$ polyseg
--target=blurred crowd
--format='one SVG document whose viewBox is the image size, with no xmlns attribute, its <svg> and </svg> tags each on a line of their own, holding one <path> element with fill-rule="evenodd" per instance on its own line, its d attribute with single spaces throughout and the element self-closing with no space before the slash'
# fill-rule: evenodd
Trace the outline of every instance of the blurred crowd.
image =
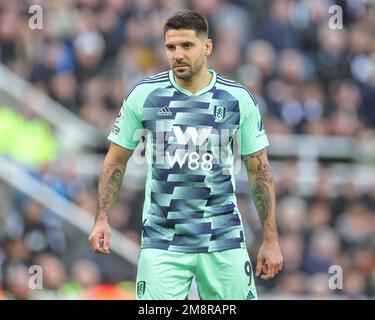
<svg viewBox="0 0 375 320">
<path fill-rule="evenodd" d="M 364 145 L 373 143 L 375 136 L 375 5 L 373 1 L 327 0 L 188 0 L 113 0 L 23 1 L 3 0 L 0 4 L 0 59 L 2 63 L 81 118 L 108 133 L 126 94 L 133 85 L 145 77 L 168 69 L 164 53 L 162 27 L 165 19 L 179 9 L 188 8 L 200 11 L 208 18 L 215 50 L 209 60 L 210 68 L 247 86 L 258 100 L 268 134 L 305 134 L 317 136 L 327 135 L 354 138 Z M 257 280 L 260 292 L 285 295 L 344 296 L 353 298 L 374 297 L 375 290 L 375 184 L 364 190 L 353 183 L 342 185 L 339 190 L 332 182 L 332 171 L 329 164 L 322 165 L 315 191 L 310 196 L 300 196 L 296 182 L 297 166 L 295 159 L 287 159 L 275 174 L 281 247 L 284 253 L 285 265 L 283 273 L 268 282 Z M 89 297 L 83 293 L 103 283 L 115 284 L 123 292 L 133 297 L 132 284 L 122 281 L 134 281 L 135 269 L 117 257 L 97 257 L 89 252 L 86 236 L 82 235 L 41 205 L 19 193 L 4 187 L 0 204 L 0 258 L 2 286 L 6 296 L 12 298 L 63 297 L 68 298 Z M 43 164 L 35 175 L 67 198 L 91 212 L 96 212 L 96 179 L 83 179 L 68 169 L 59 175 L 53 174 L 48 162 Z M 125 187 L 111 217 L 112 226 L 139 243 L 143 191 Z M 258 217 L 247 192 L 240 191 L 237 196 L 245 227 L 250 253 L 255 259 L 262 237 Z M 45 266 L 45 291 L 29 291 L 25 285 L 28 268 L 32 264 Z M 43 29 L 30 30 L 28 7 L 38 3 L 43 9 Z M 333 265 L 342 266 L 344 275 L 343 289 L 329 289 L 329 268 Z M 331 5 L 339 5 L 343 10 L 343 29 L 329 28 Z M 26 119 L 31 118 L 22 108 L 17 111 Z"/>
</svg>

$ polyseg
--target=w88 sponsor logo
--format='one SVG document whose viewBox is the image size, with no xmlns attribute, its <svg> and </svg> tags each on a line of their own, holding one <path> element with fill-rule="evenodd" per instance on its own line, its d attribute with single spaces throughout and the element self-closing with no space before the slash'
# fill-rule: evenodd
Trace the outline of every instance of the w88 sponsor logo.
<svg viewBox="0 0 375 320">
<path fill-rule="evenodd" d="M 211 171 L 213 167 L 213 158 L 212 154 L 208 153 L 204 153 L 200 156 L 199 152 L 192 151 L 194 152 L 186 152 L 182 153 L 177 151 L 184 151 L 182 150 L 176 150 L 175 155 L 171 155 L 168 151 L 166 153 L 168 162 L 171 167 L 173 167 L 177 161 L 180 168 L 187 163 L 189 170 L 196 170 L 200 168 L 207 171 Z"/>
</svg>

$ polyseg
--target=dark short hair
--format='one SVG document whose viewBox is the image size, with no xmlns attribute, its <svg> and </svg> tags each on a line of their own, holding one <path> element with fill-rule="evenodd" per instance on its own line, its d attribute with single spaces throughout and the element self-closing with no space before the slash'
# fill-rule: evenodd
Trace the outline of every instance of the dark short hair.
<svg viewBox="0 0 375 320">
<path fill-rule="evenodd" d="M 169 17 L 164 25 L 164 35 L 168 30 L 173 29 L 177 29 L 175 30 L 182 29 L 195 30 L 197 34 L 203 34 L 208 36 L 208 26 L 207 19 L 201 14 L 195 11 L 189 10 L 177 11 L 173 16 Z"/>
</svg>

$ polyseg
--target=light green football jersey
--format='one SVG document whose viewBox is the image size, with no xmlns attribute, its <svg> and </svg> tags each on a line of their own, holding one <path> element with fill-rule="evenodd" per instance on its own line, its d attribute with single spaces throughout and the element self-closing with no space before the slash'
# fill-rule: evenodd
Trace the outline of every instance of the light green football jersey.
<svg viewBox="0 0 375 320">
<path fill-rule="evenodd" d="M 155 248 L 183 252 L 210 252 L 245 247 L 244 233 L 235 195 L 235 154 L 251 154 L 268 146 L 268 141 L 256 101 L 253 95 L 242 85 L 217 75 L 214 70 L 208 70 L 213 76 L 209 85 L 194 95 L 182 88 L 175 82 L 172 71 L 167 71 L 145 79 L 132 89 L 125 100 L 108 138 L 112 142 L 130 150 L 135 149 L 145 131 L 147 132 L 146 146 L 147 168 L 148 166 L 143 213 L 142 248 Z"/>
</svg>

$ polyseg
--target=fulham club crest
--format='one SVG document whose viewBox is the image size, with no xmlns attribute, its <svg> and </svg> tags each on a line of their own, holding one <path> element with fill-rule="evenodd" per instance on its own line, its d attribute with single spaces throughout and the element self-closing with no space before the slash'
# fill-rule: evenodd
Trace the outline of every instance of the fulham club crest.
<svg viewBox="0 0 375 320">
<path fill-rule="evenodd" d="M 216 122 L 220 122 L 224 120 L 226 115 L 226 108 L 225 106 L 215 105 L 214 110 L 214 114 L 215 120 Z"/>
</svg>

